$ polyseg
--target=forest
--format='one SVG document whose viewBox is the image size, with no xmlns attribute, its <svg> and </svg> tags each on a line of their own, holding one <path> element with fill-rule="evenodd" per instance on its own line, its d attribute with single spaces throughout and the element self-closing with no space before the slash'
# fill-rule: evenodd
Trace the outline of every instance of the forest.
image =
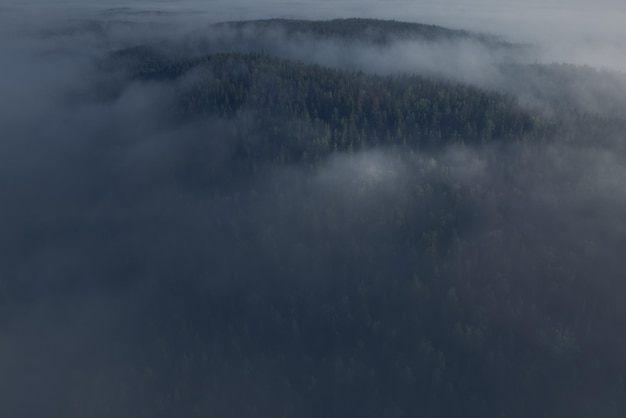
<svg viewBox="0 0 626 418">
<path fill-rule="evenodd" d="M 355 18 L 348 19 L 318 20 L 278 19 L 267 19 L 218 23 L 217 27 L 233 28 L 242 35 L 247 31 L 263 36 L 269 31 L 284 31 L 288 36 L 305 35 L 323 38 L 344 39 L 351 42 L 360 41 L 377 44 L 386 45 L 398 39 L 409 40 L 415 39 L 433 41 L 437 40 L 468 39 L 488 44 L 494 48 L 518 48 L 523 47 L 504 41 L 496 36 L 462 30 L 457 30 L 446 28 L 440 26 L 390 20 Z"/>
<path fill-rule="evenodd" d="M 0 415 L 16 417 L 153 417 L 621 417 L 626 411 L 626 309 L 623 303 L 626 241 L 626 75 L 617 71 L 567 64 L 527 62 L 521 59 L 533 48 L 492 35 L 414 23 L 371 19 L 300 20 L 300 18 L 218 22 L 166 40 L 123 37 L 114 22 L 84 21 L 69 31 L 49 30 L 42 35 L 53 45 L 75 38 L 75 31 L 89 34 L 88 54 L 77 59 L 65 44 L 59 50 L 45 49 L 47 74 L 32 79 L 33 101 L 2 106 L 29 109 L 32 119 L 24 122 L 16 111 L 2 120 L 8 137 L 0 146 L 0 189 L 4 191 L 0 246 Z M 457 47 L 490 50 L 494 60 L 476 73 L 492 74 L 488 82 L 468 74 L 389 66 L 372 68 L 330 57 L 345 48 L 393 48 L 399 41 L 455 52 Z M 67 59 L 81 68 L 76 77 L 65 76 Z M 338 45 L 321 54 L 304 55 L 331 42 Z"/>
</svg>

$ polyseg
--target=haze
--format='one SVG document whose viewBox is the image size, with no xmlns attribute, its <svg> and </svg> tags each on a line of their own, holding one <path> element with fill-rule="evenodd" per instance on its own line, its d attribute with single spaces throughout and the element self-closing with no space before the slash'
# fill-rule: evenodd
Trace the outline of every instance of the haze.
<svg viewBox="0 0 626 418">
<path fill-rule="evenodd" d="M 623 300 L 626 289 L 626 5 L 616 1 L 287 1 L 31 1 L 0 2 L 0 417 L 304 417 L 385 416 L 484 417 L 623 417 L 626 412 L 626 310 Z M 376 39 L 376 21 L 344 21 L 320 28 L 296 21 L 296 29 L 261 22 L 225 25 L 215 23 L 270 18 L 317 20 L 354 17 L 395 20 L 447 27 L 417 27 L 419 36 L 407 36 L 404 27 L 384 26 L 390 36 Z"/>
</svg>

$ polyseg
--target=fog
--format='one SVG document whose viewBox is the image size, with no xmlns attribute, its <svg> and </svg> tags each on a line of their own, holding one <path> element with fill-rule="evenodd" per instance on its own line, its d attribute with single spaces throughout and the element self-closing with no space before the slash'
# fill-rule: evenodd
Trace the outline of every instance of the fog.
<svg viewBox="0 0 626 418">
<path fill-rule="evenodd" d="M 253 403 L 264 416 L 344 416 L 358 404 L 360 388 L 353 399 L 334 394 L 312 401 L 293 381 L 293 366 L 283 353 L 289 351 L 279 331 L 268 330 L 255 313 L 301 312 L 303 339 L 312 371 L 361 354 L 356 340 L 335 351 L 325 347 L 336 337 L 326 330 L 345 320 L 342 280 L 371 290 L 374 295 L 362 303 L 398 319 L 406 316 L 381 302 L 404 277 L 437 277 L 430 293 L 437 294 L 437 279 L 454 284 L 455 308 L 487 320 L 526 350 L 573 361 L 582 371 L 599 357 L 614 370 L 624 371 L 626 312 L 623 306 L 626 239 L 626 153 L 623 117 L 626 106 L 626 8 L 619 2 L 455 2 L 301 2 L 151 1 L 69 2 L 44 1 L 4 2 L 0 9 L 0 194 L 0 415 L 9 417 L 166 416 L 174 411 L 186 416 L 255 416 L 247 407 Z M 607 122 L 595 137 L 567 125 L 544 142 L 446 146 L 437 152 L 394 146 L 330 155 L 317 164 L 259 164 L 253 176 L 221 181 L 238 150 L 223 141 L 236 126 L 251 143 L 265 140 L 254 109 L 243 108 L 230 119 L 211 117 L 176 124 L 164 117 L 184 84 L 193 85 L 197 73 L 169 82 L 132 80 L 121 69 L 107 70 L 104 62 L 113 51 L 146 43 L 168 54 L 199 55 L 222 50 L 260 51 L 287 59 L 376 74 L 414 74 L 462 83 L 512 95 L 520 105 L 552 118 L 564 101 L 582 114 Z M 276 17 L 323 19 L 355 16 L 411 21 L 491 34 L 519 49 L 501 50 L 472 39 L 432 41 L 398 39 L 385 45 L 318 38 L 276 30 L 248 33 L 209 25 L 218 22 Z M 623 416 L 625 395 L 592 384 L 588 387 L 562 378 L 530 403 L 549 416 Z M 451 237 L 449 254 L 433 244 L 424 255 L 406 245 L 412 234 L 426 234 L 428 225 L 459 221 L 458 238 Z M 514 396 L 498 387 L 488 408 L 504 412 Z M 561 83 L 543 70 L 564 68 L 550 64 L 577 64 L 571 78 Z M 600 321 L 571 343 L 568 328 L 585 324 L 585 315 Z M 418 290 L 396 305 L 399 312 L 422 301 Z M 463 290 L 468 282 L 485 287 L 478 301 Z M 558 313 L 541 323 L 544 297 Z M 448 206 L 458 209 L 460 220 L 444 220 Z M 536 298 L 536 308 L 520 307 L 522 298 Z M 537 71 L 519 73 L 510 70 L 528 64 Z M 502 314 L 511 306 L 519 316 Z M 318 376 L 323 385 L 335 379 Z M 353 331 L 345 325 L 346 341 Z"/>
</svg>

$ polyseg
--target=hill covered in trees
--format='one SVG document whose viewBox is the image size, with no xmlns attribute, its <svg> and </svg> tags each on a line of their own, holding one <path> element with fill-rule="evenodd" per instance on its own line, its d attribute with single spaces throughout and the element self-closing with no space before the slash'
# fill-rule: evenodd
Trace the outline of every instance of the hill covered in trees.
<svg viewBox="0 0 626 418">
<path fill-rule="evenodd" d="M 321 20 L 273 19 L 226 22 L 215 25 L 219 27 L 224 27 L 238 30 L 240 33 L 249 32 L 261 35 L 270 31 L 284 31 L 286 35 L 291 36 L 297 35 L 312 36 L 323 39 L 340 39 L 353 42 L 360 41 L 384 45 L 400 40 L 440 41 L 445 40 L 471 40 L 486 44 L 494 48 L 513 48 L 521 46 L 503 40 L 494 35 L 489 35 L 467 31 L 450 29 L 439 26 L 388 20 L 357 18 L 350 18 L 346 19 Z"/>
<path fill-rule="evenodd" d="M 626 241 L 626 156 L 620 74 L 573 66 L 496 62 L 478 68 L 499 77 L 490 84 L 410 70 L 413 60 L 387 73 L 354 68 L 326 58 L 331 48 L 306 61 L 284 46 L 295 37 L 313 51 L 320 40 L 380 51 L 396 48 L 398 39 L 421 40 L 438 49 L 460 40 L 515 51 L 517 47 L 489 36 L 419 24 L 361 19 L 314 21 L 276 19 L 215 24 L 197 40 L 186 35 L 163 43 L 127 40 L 123 31 L 95 52 L 89 43 L 80 62 L 67 61 L 72 54 L 47 52 L 34 68 L 28 59 L 14 74 L 38 74 L 20 85 L 20 100 L 1 102 L 12 117 L 3 119 L 8 138 L 0 143 L 0 186 L 5 194 L 0 229 L 0 415 L 84 417 L 486 417 L 621 417 L 626 409 L 626 313 L 623 302 Z M 107 38 L 115 26 L 99 22 L 96 36 Z M 264 51 L 268 38 L 283 41 Z M 76 36 L 62 30 L 53 36 Z"/>
<path fill-rule="evenodd" d="M 457 83 L 431 80 L 421 76 L 379 76 L 359 72 L 338 70 L 251 53 L 226 53 L 171 59 L 151 48 L 135 47 L 113 52 L 110 65 L 123 68 L 131 79 L 142 81 L 178 82 L 175 101 L 171 105 L 171 116 L 183 120 L 213 117 L 232 119 L 242 112 L 253 112 L 265 139 L 247 147 L 253 158 L 278 158 L 284 161 L 317 161 L 335 152 L 360 151 L 378 146 L 407 146 L 422 149 L 465 143 L 486 143 L 492 140 L 520 140 L 547 135 L 550 122 L 517 105 L 513 97 Z M 245 142 L 244 136 L 233 141 Z"/>
</svg>

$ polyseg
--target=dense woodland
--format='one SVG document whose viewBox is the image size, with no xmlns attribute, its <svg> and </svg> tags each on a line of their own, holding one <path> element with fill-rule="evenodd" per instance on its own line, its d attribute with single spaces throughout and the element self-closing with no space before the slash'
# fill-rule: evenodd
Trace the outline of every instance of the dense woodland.
<svg viewBox="0 0 626 418">
<path fill-rule="evenodd" d="M 228 22 L 217 24 L 216 27 L 224 27 L 237 30 L 241 32 L 250 31 L 262 36 L 269 31 L 284 31 L 288 36 L 301 35 L 313 36 L 322 39 L 332 39 L 347 40 L 352 42 L 361 41 L 381 45 L 385 45 L 397 40 L 412 40 L 435 41 L 464 39 L 484 43 L 494 48 L 521 48 L 522 46 L 507 42 L 494 35 L 488 35 L 461 30 L 450 29 L 439 26 L 388 20 L 383 20 L 359 18 L 348 18 L 350 19 L 316 20 L 272 19 Z"/>
<path fill-rule="evenodd" d="M 94 331 L 88 345 L 108 347 L 99 360 L 68 370 L 72 391 L 59 393 L 53 402 L 63 416 L 88 417 L 534 417 L 622 417 L 626 408 L 626 320 L 622 224 L 605 229 L 593 220 L 606 214 L 616 217 L 604 196 L 579 202 L 577 183 L 584 175 L 575 167 L 555 166 L 548 157 L 562 142 L 593 151 L 623 135 L 624 119 L 618 114 L 578 108 L 572 100 L 555 101 L 547 90 L 541 103 L 525 104 L 514 95 L 516 88 L 498 92 L 454 82 L 409 75 L 384 76 L 286 60 L 261 53 L 224 52 L 190 56 L 169 54 L 156 46 L 139 45 L 116 50 L 97 66 L 103 80 L 85 95 L 91 103 L 115 102 L 127 86 L 167 86 L 168 100 L 159 103 L 153 126 L 181 131 L 197 125 L 201 134 L 167 137 L 173 160 L 157 169 L 154 178 L 115 159 L 115 151 L 129 144 L 102 136 L 97 147 L 72 162 L 101 182 L 77 202 L 79 208 L 102 205 L 116 215 L 100 225 L 97 211 L 88 219 L 73 219 L 66 241 L 96 245 L 85 236 L 105 235 L 107 252 L 95 258 L 99 277 L 67 277 L 62 286 L 87 294 L 94 286 L 117 298 L 150 288 L 137 311 L 119 321 L 112 341 Z M 0 281 L 0 312 L 7 314 L 29 299 L 34 289 L 45 294 L 52 285 L 33 276 L 18 282 Z M 358 20 L 324 22 L 278 21 L 289 30 L 343 38 L 377 22 Z M 406 33 L 429 37 L 471 35 L 430 26 L 387 22 L 368 30 L 376 43 Z M 515 64 L 505 70 L 532 79 L 566 80 L 582 68 L 523 66 Z M 55 226 L 42 219 L 11 252 Z M 133 213 L 135 202 L 146 202 L 149 210 Z"/>
<path fill-rule="evenodd" d="M 172 117 L 183 119 L 214 116 L 231 119 L 245 112 L 251 112 L 265 134 L 265 141 L 246 145 L 246 136 L 233 132 L 238 147 L 253 158 L 279 158 L 282 162 L 316 161 L 334 152 L 352 152 L 380 146 L 398 145 L 434 149 L 445 145 L 486 143 L 495 138 L 499 140 L 522 140 L 529 137 L 539 138 L 550 132 L 550 122 L 517 105 L 512 97 L 452 82 L 435 81 L 417 76 L 379 76 L 287 61 L 257 54 L 232 54 L 226 53 L 176 60 L 168 59 L 155 50 L 143 47 L 137 47 L 114 52 L 112 61 L 128 66 L 131 78 L 143 81 L 176 82 L 191 74 L 192 83 L 181 82 L 171 111 Z"/>
</svg>

